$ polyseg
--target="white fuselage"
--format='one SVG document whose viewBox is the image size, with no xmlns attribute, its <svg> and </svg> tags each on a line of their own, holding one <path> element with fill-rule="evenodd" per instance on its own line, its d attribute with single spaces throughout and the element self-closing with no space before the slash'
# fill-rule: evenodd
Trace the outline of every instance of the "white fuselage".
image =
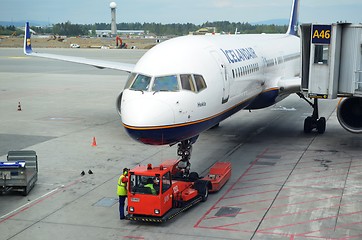
<svg viewBox="0 0 362 240">
<path fill-rule="evenodd" d="M 279 81 L 299 76 L 300 62 L 300 41 L 298 37 L 286 34 L 262 34 L 258 35 L 233 35 L 185 36 L 169 40 L 151 49 L 139 60 L 121 97 L 120 112 L 123 124 L 130 136 L 139 141 L 151 144 L 170 144 L 194 137 L 240 110 L 246 108 L 261 108 L 269 106 L 278 101 L 279 87 Z M 144 86 L 141 90 L 131 84 L 138 81 L 137 75 L 146 76 L 149 85 Z M 163 89 L 156 87 L 156 81 L 167 85 L 168 80 L 173 81 L 175 86 Z M 183 84 L 183 79 L 189 76 L 195 86 L 188 89 Z M 201 75 L 207 85 L 202 88 L 197 86 L 197 80 Z"/>
</svg>

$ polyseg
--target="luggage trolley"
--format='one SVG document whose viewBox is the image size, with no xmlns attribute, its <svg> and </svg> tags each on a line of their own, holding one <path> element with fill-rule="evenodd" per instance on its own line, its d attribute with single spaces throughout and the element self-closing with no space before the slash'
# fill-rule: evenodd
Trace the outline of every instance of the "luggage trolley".
<svg viewBox="0 0 362 240">
<path fill-rule="evenodd" d="M 38 169 L 37 156 L 35 151 L 29 150 L 22 151 L 9 151 L 7 157 L 7 161 L 0 161 L 0 192 L 16 191 L 20 191 L 25 197 L 34 186 L 37 180 L 38 174 Z"/>
</svg>

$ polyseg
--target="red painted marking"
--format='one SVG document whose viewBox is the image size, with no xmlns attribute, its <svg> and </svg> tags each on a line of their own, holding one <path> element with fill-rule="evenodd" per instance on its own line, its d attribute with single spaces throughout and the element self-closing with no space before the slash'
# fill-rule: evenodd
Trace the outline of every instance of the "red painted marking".
<svg viewBox="0 0 362 240">
<path fill-rule="evenodd" d="M 227 199 L 238 198 L 248 196 L 255 195 L 264 194 L 272 192 L 277 192 L 280 190 L 278 189 L 276 190 L 271 190 L 259 192 L 244 194 L 234 196 L 226 197 L 223 199 Z M 290 188 L 286 188 L 284 189 L 288 189 Z"/>
<path fill-rule="evenodd" d="M 284 169 L 282 170 L 276 170 L 260 172 L 255 171 L 255 172 L 252 171 L 247 174 L 249 175 L 255 175 L 272 173 L 285 172 L 290 172 L 291 169 Z M 318 168 L 321 166 L 315 165 L 307 167 L 296 167 L 294 170 L 294 171 L 299 170 L 305 170 Z M 337 165 L 345 164 L 349 164 L 351 162 L 349 161 L 345 161 L 347 162 L 330 163 L 328 163 L 330 169 Z M 303 172 L 299 173 L 295 173 L 292 175 L 304 175 L 305 177 L 306 172 Z M 311 172 L 325 172 L 325 170 L 317 170 L 315 171 L 308 171 Z M 351 168 L 348 166 L 341 168 L 337 168 L 340 169 L 346 169 Z M 280 167 L 287 164 L 278 164 L 277 166 Z M 289 165 L 292 167 L 294 165 L 292 164 L 288 164 Z M 352 166 L 350 167 L 352 168 Z M 353 167 L 355 167 L 354 165 Z M 263 168 L 262 170 L 264 170 Z"/>
<path fill-rule="evenodd" d="M 225 207 L 229 207 L 242 205 L 258 203 L 262 202 L 271 201 L 275 198 L 270 198 L 268 199 L 256 200 L 254 201 L 244 202 L 237 204 L 224 205 Z M 318 193 L 322 192 L 319 190 L 316 190 L 314 191 L 304 192 L 296 194 L 289 195 L 283 196 L 278 198 L 278 200 L 285 199 L 287 199 L 294 196 L 306 195 Z M 318 199 L 316 200 L 310 200 L 313 201 L 318 201 L 320 200 Z M 325 199 L 333 198 L 331 196 Z M 213 208 L 216 209 L 220 207 L 218 207 Z M 325 200 L 324 198 L 323 199 L 319 199 L 322 200 Z M 350 195 L 354 195 L 356 194 L 352 194 Z M 340 197 L 339 195 L 338 197 Z M 308 202 L 307 200 L 306 202 Z"/>
<path fill-rule="evenodd" d="M 223 195 L 220 199 L 218 199 L 212 207 L 198 220 L 194 226 L 194 228 L 200 227 L 199 226 L 199 225 L 203 219 L 207 218 L 206 217 L 215 207 L 226 195 L 230 193 L 233 188 L 248 172 L 255 164 L 260 158 L 256 158 L 249 167 L 237 180 Z M 261 155 L 264 155 L 268 150 L 268 148 L 266 148 L 262 153 Z"/>
<path fill-rule="evenodd" d="M 258 230 L 258 232 L 263 233 L 265 231 L 273 230 L 276 229 L 280 229 L 282 228 L 294 226 L 302 224 L 309 223 L 313 222 L 326 220 L 335 218 L 345 216 L 350 216 L 356 214 L 361 214 L 362 212 L 362 211 L 359 211 L 350 213 L 343 214 L 339 214 L 337 217 L 336 215 L 327 217 L 319 218 L 311 220 L 299 222 L 288 224 L 284 225 L 276 226 L 269 228 Z"/>
<path fill-rule="evenodd" d="M 255 185 L 240 187 L 236 187 L 232 189 L 232 191 L 241 190 L 253 188 L 263 187 L 270 186 L 275 186 L 276 184 L 280 184 L 283 182 L 280 182 L 276 183 L 271 183 L 263 184 Z"/>
<path fill-rule="evenodd" d="M 295 215 L 307 212 L 329 208 L 343 206 L 350 205 L 348 204 L 336 204 L 328 207 L 311 208 L 291 213 L 289 213 L 278 215 L 274 215 L 270 217 L 265 218 L 265 220 L 266 220 L 288 216 Z M 340 196 L 334 196 L 332 197 L 322 198 L 306 201 L 288 204 L 285 204 L 274 206 L 271 209 L 283 208 L 284 207 L 296 205 L 300 205 L 302 204 L 314 202 L 323 201 L 334 198 L 340 198 Z M 264 211 L 268 209 L 268 207 L 266 208 L 262 208 L 254 210 L 239 212 L 238 215 L 253 213 L 261 211 Z M 215 216 L 207 218 L 206 217 L 207 220 L 216 218 L 230 216 L 228 215 L 224 215 L 220 216 Z M 254 221 L 259 221 L 257 220 L 251 220 Z"/>
<path fill-rule="evenodd" d="M 249 172 L 247 176 L 254 175 L 261 175 L 273 173 L 281 173 L 285 172 L 290 173 L 290 172 L 292 169 L 292 164 L 290 168 L 290 169 L 277 170 L 271 171 L 255 172 Z M 268 167 L 270 168 L 270 166 L 265 166 Z"/>
<path fill-rule="evenodd" d="M 251 233 L 255 232 L 252 230 L 248 230 L 232 229 L 220 227 L 209 227 L 203 226 L 199 226 L 197 228 L 207 229 L 220 230 L 229 231 L 238 232 Z"/>
<path fill-rule="evenodd" d="M 328 174 L 319 175 L 315 177 L 309 178 L 307 179 L 314 179 L 330 177 L 341 176 L 348 174 L 345 172 L 339 174 L 335 174 L 332 172 L 328 171 L 320 171 Z M 286 176 L 280 175 L 276 175 L 278 176 L 273 175 L 273 176 L 262 178 L 256 178 L 243 180 L 242 182 L 249 182 L 253 181 L 266 180 L 278 178 L 287 177 L 287 174 Z M 296 173 L 292 176 L 299 175 L 303 176 L 300 178 L 295 178 L 292 180 L 287 182 L 300 182 L 300 180 L 305 180 L 306 178 L 306 173 Z M 349 167 L 344 168 L 347 169 L 349 169 Z M 343 169 L 342 167 L 341 169 Z M 351 174 L 350 172 L 349 174 Z"/>
<path fill-rule="evenodd" d="M 304 213 L 327 208 L 331 208 L 335 207 L 344 206 L 350 205 L 356 203 L 354 202 L 355 203 L 338 204 L 332 205 L 327 207 L 313 208 L 303 210 L 296 212 L 283 214 L 279 215 L 275 215 L 270 217 L 265 218 L 265 220 L 267 220 L 284 217 L 286 216 L 290 216 Z M 289 204 L 285 204 L 273 207 L 272 208 L 272 209 L 279 208 L 292 205 L 298 205 L 300 204 L 313 202 L 320 201 L 333 198 L 340 198 L 340 196 L 333 196 L 335 197 L 330 197 L 317 199 L 308 201 L 298 202 L 300 203 Z M 243 224 L 257 222 L 260 220 L 258 219 L 253 219 L 253 220 L 242 222 L 235 223 L 212 227 L 215 229 L 226 230 L 225 227 L 230 226 L 241 225 Z M 267 208 L 263 209 L 253 210 L 250 211 L 244 212 L 242 212 L 238 214 L 243 214 L 255 212 L 263 210 L 266 210 Z M 223 216 L 214 216 L 212 217 L 206 218 L 206 220 L 213 219 L 221 217 L 225 217 Z M 361 203 L 362 200 L 357 201 Z M 264 234 L 267 232 L 263 232 Z M 295 236 L 299 236 L 299 233 L 298 235 Z M 222 229 L 220 228 L 224 228 L 224 229 Z M 268 232 L 268 233 L 272 234 L 269 232 Z"/>
<path fill-rule="evenodd" d="M 321 229 L 314 231 L 308 232 L 297 234 L 296 235 L 296 236 L 307 237 L 314 237 L 312 236 L 306 236 L 306 235 L 315 233 L 319 232 L 323 232 L 325 231 L 330 232 L 331 230 L 334 231 L 336 229 L 341 228 L 345 228 L 351 226 L 358 225 L 362 225 L 362 222 L 354 222 L 350 223 L 337 225 L 336 227 L 333 227 Z M 347 238 L 342 238 L 344 239 L 360 237 L 362 234 L 358 234 L 360 235 L 350 236 Z"/>
<path fill-rule="evenodd" d="M 135 239 L 144 239 L 144 237 L 136 236 L 125 236 L 122 238 Z"/>
<path fill-rule="evenodd" d="M 211 212 L 219 208 L 218 204 L 225 199 L 235 198 L 257 194 L 262 194 L 263 192 L 250 193 L 237 196 L 230 196 L 226 197 L 231 191 L 245 189 L 255 188 L 270 185 L 270 183 L 244 187 L 234 188 L 237 183 L 261 180 L 269 180 L 273 178 L 277 178 L 274 174 L 270 177 L 265 178 L 245 179 L 245 176 L 261 175 L 269 172 L 265 170 L 264 166 L 258 166 L 254 164 L 259 161 L 262 155 L 258 155 L 248 168 L 227 191 L 198 221 L 194 226 L 200 228 L 239 232 L 254 232 L 249 230 L 235 229 L 239 225 L 250 223 L 259 222 L 261 219 L 254 219 L 247 221 L 235 223 L 231 223 L 226 225 L 212 226 L 208 227 L 200 225 L 203 220 L 206 220 L 230 216 L 228 215 L 207 217 Z M 325 239 L 325 237 L 313 236 L 309 236 L 305 234 L 312 234 L 313 232 L 299 234 L 282 232 L 282 228 L 322 221 L 332 219 L 343 216 L 348 216 L 362 213 L 362 211 L 342 214 L 305 221 L 262 229 L 261 229 L 256 232 L 263 234 L 286 236 L 293 240 L 297 237 L 301 237 L 321 239 Z M 317 176 L 309 177 L 310 175 L 303 173 L 294 172 L 293 176 L 300 176 L 303 178 L 296 178 L 286 183 L 300 182 L 300 180 L 324 179 L 339 176 L 348 176 L 361 173 L 356 171 L 354 172 L 351 171 L 338 174 L 333 173 L 329 171 L 308 171 L 313 172 L 324 173 Z M 266 218 L 263 220 L 268 220 L 315 211 L 315 210 L 326 209 L 325 205 L 324 207 L 310 208 L 295 212 L 278 215 L 274 215 Z M 304 204 L 310 202 L 315 202 L 330 199 L 337 199 L 341 197 L 340 194 L 328 197 L 288 204 L 273 206 L 272 209 L 285 207 L 287 206 Z M 356 170 L 360 169 L 358 165 L 356 165 L 345 167 L 341 164 L 351 163 L 349 162 L 330 163 L 328 168 L 333 169 L 336 165 L 340 165 L 340 169 L 348 169 L 352 170 L 352 168 Z M 224 206 L 235 206 L 268 201 L 273 199 L 264 199 L 245 203 L 226 205 Z M 320 186 L 324 184 L 330 184 L 330 181 L 324 181 L 315 183 L 303 185 L 303 187 Z M 280 199 L 290 198 L 292 196 L 302 196 L 308 194 L 308 191 L 296 194 L 277 198 Z M 362 239 L 362 234 L 355 235 L 337 239 Z M 319 166 L 306 166 L 305 167 L 297 167 L 293 170 L 315 169 Z M 267 208 L 262 208 L 258 209 L 238 213 L 240 214 L 246 214 L 265 210 Z M 326 207 L 328 208 L 344 206 L 356 203 L 337 204 Z M 344 196 L 357 196 L 362 193 L 362 192 L 358 193 L 344 194 Z M 308 162 L 301 162 L 297 164 L 300 166 L 311 163 L 309 157 Z M 345 224 L 345 226 L 350 225 L 361 225 L 362 221 L 349 224 Z M 322 229 L 316 232 L 328 231 L 334 228 Z M 268 231 L 276 229 L 280 230 L 278 233 L 270 232 Z M 279 173 L 287 172 L 289 170 L 280 170 Z M 335 228 L 342 228 L 344 225 L 338 225 Z M 268 191 L 264 193 L 273 192 L 273 189 Z M 322 191 L 319 190 L 311 192 L 320 192 Z M 275 173 L 275 171 L 269 171 L 271 173 Z M 267 150 L 264 150 L 264 155 Z M 336 239 L 338 238 L 328 238 L 331 239 Z M 344 189 L 343 187 L 337 189 Z M 284 165 L 290 165 L 289 163 Z M 281 178 L 285 176 L 280 176 Z"/>
<path fill-rule="evenodd" d="M 75 181 L 64 187 L 60 188 L 52 193 L 48 195 L 43 198 L 40 199 L 25 207 L 20 209 L 16 212 L 1 220 L 0 223 L 1 224 L 6 221 L 14 217 L 36 205 L 51 197 L 60 192 L 78 183 L 81 179 L 79 179 Z"/>
</svg>

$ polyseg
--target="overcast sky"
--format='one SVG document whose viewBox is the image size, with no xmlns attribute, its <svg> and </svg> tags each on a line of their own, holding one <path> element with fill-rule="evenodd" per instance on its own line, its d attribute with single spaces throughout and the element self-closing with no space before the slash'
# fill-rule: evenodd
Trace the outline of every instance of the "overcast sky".
<svg viewBox="0 0 362 240">
<path fill-rule="evenodd" d="M 117 22 L 139 22 L 176 23 L 189 23 L 199 24 L 209 21 L 218 21 L 222 20 L 234 22 L 256 22 L 273 19 L 288 19 L 292 1 L 288 0 L 186 0 L 180 1 L 176 0 L 115 0 L 117 7 Z M 91 23 L 110 22 L 110 9 L 109 4 L 113 1 L 105 0 L 0 0 L 0 21 L 14 21 L 34 20 L 55 23 L 70 21 L 73 23 Z M 300 18 L 300 22 L 311 23 L 330 23 L 338 21 L 346 21 L 354 23 L 362 23 L 362 0 L 301 0 Z"/>
</svg>

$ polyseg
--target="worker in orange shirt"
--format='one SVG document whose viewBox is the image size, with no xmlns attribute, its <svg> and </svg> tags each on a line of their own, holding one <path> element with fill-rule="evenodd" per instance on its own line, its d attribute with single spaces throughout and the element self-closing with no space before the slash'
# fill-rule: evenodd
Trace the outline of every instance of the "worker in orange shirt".
<svg viewBox="0 0 362 240">
<path fill-rule="evenodd" d="M 121 220 L 125 219 L 124 209 L 125 205 L 125 201 L 127 197 L 127 191 L 128 173 L 129 168 L 124 168 L 123 171 L 122 175 L 119 177 L 118 181 L 117 190 L 117 194 L 119 197 L 119 208 L 120 218 Z"/>
</svg>

